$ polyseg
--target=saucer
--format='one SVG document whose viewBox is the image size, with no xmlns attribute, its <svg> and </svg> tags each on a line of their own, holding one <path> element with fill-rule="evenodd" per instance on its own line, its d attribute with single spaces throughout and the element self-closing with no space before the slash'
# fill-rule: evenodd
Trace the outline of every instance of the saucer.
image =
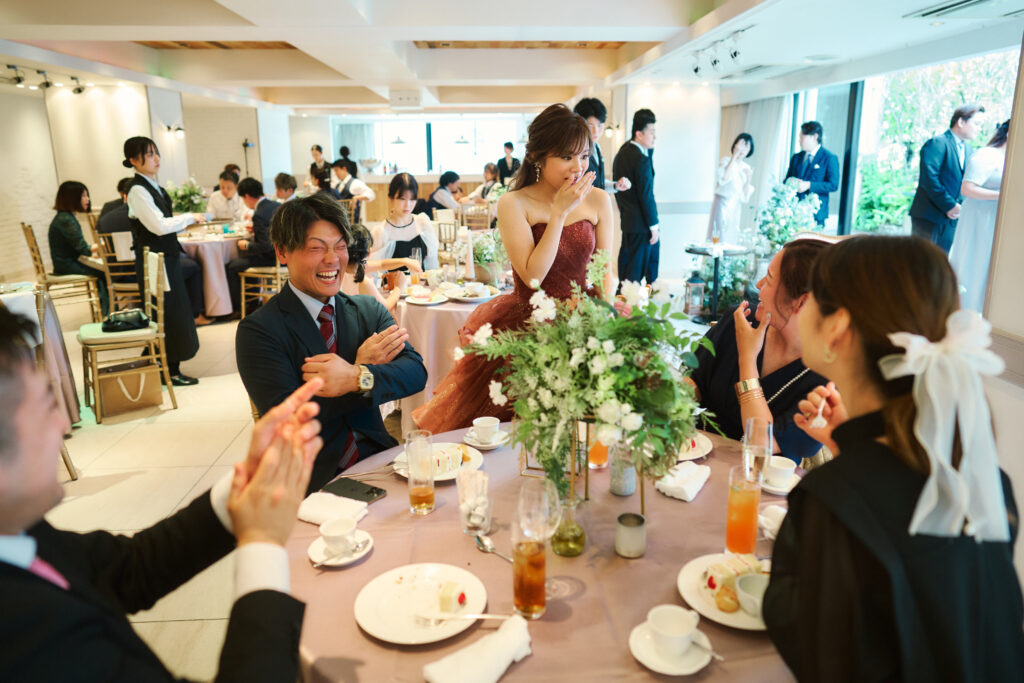
<svg viewBox="0 0 1024 683">
<path fill-rule="evenodd" d="M 802 478 L 794 472 L 789 483 L 780 487 L 771 485 L 765 480 L 761 485 L 762 490 L 771 494 L 782 496 L 786 496 L 796 485 Z"/>
<path fill-rule="evenodd" d="M 356 553 L 343 555 L 325 563 L 322 567 L 341 567 L 356 562 L 370 552 L 374 545 L 372 537 L 368 532 L 357 528 L 353 537 L 353 543 L 358 544 L 368 539 L 366 547 Z M 323 537 L 317 537 L 310 545 L 307 552 L 309 558 L 314 564 L 323 561 L 329 554 Z"/>
<path fill-rule="evenodd" d="M 472 427 L 466 433 L 463 439 L 465 443 L 482 451 L 492 450 L 501 446 L 509 440 L 510 436 L 509 432 L 499 430 L 494 440 L 490 442 L 481 442 L 475 438 L 475 433 Z"/>
<path fill-rule="evenodd" d="M 674 676 L 693 674 L 705 667 L 711 660 L 710 652 L 691 646 L 684 654 L 677 658 L 669 659 L 662 657 L 655 649 L 652 635 L 647 622 L 643 622 L 634 628 L 630 634 L 629 641 L 629 648 L 634 657 L 642 664 L 656 673 Z M 709 639 L 702 631 L 696 628 L 693 637 L 693 641 L 711 650 L 711 645 Z"/>
</svg>

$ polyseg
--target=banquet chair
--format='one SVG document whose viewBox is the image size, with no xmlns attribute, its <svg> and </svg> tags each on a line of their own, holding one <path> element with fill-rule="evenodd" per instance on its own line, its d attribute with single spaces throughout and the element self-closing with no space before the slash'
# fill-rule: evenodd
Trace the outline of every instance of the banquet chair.
<svg viewBox="0 0 1024 683">
<path fill-rule="evenodd" d="M 435 208 L 434 213 L 434 220 L 438 222 L 448 222 L 457 223 L 457 219 L 455 211 L 451 209 L 439 209 Z"/>
<path fill-rule="evenodd" d="M 117 260 L 113 234 L 99 234 L 99 243 L 100 257 L 106 266 L 106 275 L 107 289 L 110 294 L 111 311 L 141 306 L 138 284 L 135 280 L 136 276 L 134 260 L 126 261 Z"/>
<path fill-rule="evenodd" d="M 101 323 L 92 323 L 84 325 L 79 329 L 78 340 L 82 347 L 85 405 L 93 408 L 97 423 L 102 423 L 103 416 L 102 395 L 99 390 L 99 371 L 124 363 L 126 357 L 133 357 L 127 350 L 142 349 L 145 354 L 128 368 L 104 372 L 104 378 L 117 378 L 134 375 L 142 375 L 155 366 L 159 368 L 167 387 L 173 408 L 178 408 L 166 357 L 164 322 L 164 292 L 166 277 L 163 253 L 150 252 L 146 247 L 144 257 L 145 299 L 144 309 L 151 322 L 146 329 L 117 332 L 103 332 Z M 114 352 L 112 356 L 101 360 L 99 355 Z"/>
<path fill-rule="evenodd" d="M 457 233 L 458 225 L 453 221 L 436 221 L 436 226 L 438 235 L 438 239 L 442 250 L 448 251 L 455 242 L 457 237 Z"/>
<path fill-rule="evenodd" d="M 351 199 L 341 199 L 337 200 L 344 210 L 350 225 L 354 224 L 354 219 L 357 200 L 353 198 Z"/>
<path fill-rule="evenodd" d="M 471 230 L 485 230 L 490 228 L 490 207 L 486 205 L 478 206 L 465 206 L 462 210 L 462 224 Z"/>
<path fill-rule="evenodd" d="M 48 273 L 41 254 L 32 225 L 21 223 L 23 234 L 31 256 L 38 284 L 46 291 L 55 305 L 89 302 L 92 322 L 103 320 L 99 300 L 97 278 L 93 276 L 75 274 L 59 275 Z"/>
<path fill-rule="evenodd" d="M 275 266 L 251 267 L 239 272 L 241 294 L 240 301 L 241 309 L 240 314 L 243 319 L 246 315 L 247 309 L 247 301 L 256 300 L 261 304 L 267 301 L 280 291 L 282 286 L 288 279 L 288 273 L 287 266 L 282 266 L 275 256 Z"/>
<path fill-rule="evenodd" d="M 38 330 L 39 336 L 39 343 L 36 347 L 36 365 L 40 372 L 47 378 L 51 385 L 51 391 L 57 396 L 62 389 L 57 385 L 56 375 L 49 373 L 46 367 L 46 349 L 47 345 L 46 328 L 46 293 L 40 286 L 35 287 L 35 300 L 37 315 L 39 322 Z M 61 449 L 61 457 L 71 479 L 76 480 L 80 477 L 65 444 L 62 440 Z"/>
</svg>

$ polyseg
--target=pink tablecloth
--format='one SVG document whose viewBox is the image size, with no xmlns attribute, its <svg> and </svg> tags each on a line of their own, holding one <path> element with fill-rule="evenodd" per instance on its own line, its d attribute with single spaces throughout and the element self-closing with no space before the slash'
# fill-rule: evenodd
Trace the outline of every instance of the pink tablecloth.
<svg viewBox="0 0 1024 683">
<path fill-rule="evenodd" d="M 550 601 L 544 618 L 529 625 L 533 654 L 511 667 L 502 681 L 539 681 L 648 680 L 660 678 L 635 660 L 628 649 L 628 635 L 652 606 L 664 603 L 685 605 L 676 588 L 676 576 L 687 560 L 721 551 L 724 544 L 728 471 L 741 457 L 739 444 L 709 434 L 716 448 L 704 462 L 712 468 L 711 478 L 691 504 L 665 497 L 647 483 L 648 542 L 645 556 L 629 561 L 614 554 L 615 519 L 623 511 L 639 511 L 639 493 L 624 499 L 608 493 L 608 470 L 590 473 L 591 500 L 582 505 L 579 518 L 587 533 L 587 546 L 579 558 L 563 558 L 547 552 L 547 575 L 570 587 L 568 598 Z M 512 566 L 496 556 L 482 554 L 459 528 L 455 482 L 437 484 L 435 511 L 422 519 L 409 516 L 406 482 L 392 473 L 371 483 L 389 491 L 386 497 L 372 504 L 360 527 L 373 535 L 375 547 L 363 560 L 342 569 L 314 570 L 306 550 L 318 534 L 316 526 L 299 522 L 288 544 L 294 594 L 307 604 L 300 646 L 301 663 L 305 681 L 422 681 L 422 666 L 481 638 L 496 627 L 493 622 L 479 622 L 448 640 L 424 646 L 395 646 L 366 635 L 354 621 L 354 599 L 365 584 L 385 571 L 415 562 L 442 562 L 463 568 L 478 576 L 488 591 L 487 612 L 512 613 Z M 793 681 L 791 674 L 765 633 L 734 630 L 702 618 L 700 627 L 726 661 L 713 663 L 688 681 Z M 509 552 L 511 545 L 509 527 L 521 482 L 516 451 L 504 448 L 483 455 L 494 506 L 493 538 L 499 550 Z M 353 468 L 357 472 L 391 461 L 401 448 L 381 453 Z M 460 430 L 435 437 L 436 441 L 457 441 L 464 432 Z M 765 494 L 765 500 L 782 500 Z"/>
<path fill-rule="evenodd" d="M 225 266 L 230 260 L 239 256 L 238 243 L 240 236 L 233 236 L 215 240 L 179 240 L 186 253 L 200 263 L 203 271 L 203 280 L 206 315 L 212 317 L 232 314 L 232 307 Z"/>
<path fill-rule="evenodd" d="M 454 302 L 448 302 L 433 306 L 420 306 L 406 303 L 403 299 L 397 306 L 395 312 L 396 323 L 408 330 L 410 344 L 423 358 L 428 374 L 425 389 L 419 393 L 401 400 L 402 412 L 402 429 L 404 433 L 416 428 L 411 416 L 413 410 L 427 402 L 440 381 L 455 364 L 451 353 L 459 345 L 458 332 L 478 304 Z"/>
</svg>

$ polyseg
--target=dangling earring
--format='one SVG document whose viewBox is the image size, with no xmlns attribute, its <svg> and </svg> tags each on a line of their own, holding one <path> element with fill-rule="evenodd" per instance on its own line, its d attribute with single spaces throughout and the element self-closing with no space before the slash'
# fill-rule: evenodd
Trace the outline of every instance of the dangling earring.
<svg viewBox="0 0 1024 683">
<path fill-rule="evenodd" d="M 825 363 L 831 363 L 835 361 L 837 356 L 835 352 L 831 348 L 827 343 L 824 348 L 823 359 Z"/>
<path fill-rule="evenodd" d="M 541 179 L 541 168 L 540 164 L 535 164 L 536 174 L 535 182 L 539 183 Z"/>
</svg>

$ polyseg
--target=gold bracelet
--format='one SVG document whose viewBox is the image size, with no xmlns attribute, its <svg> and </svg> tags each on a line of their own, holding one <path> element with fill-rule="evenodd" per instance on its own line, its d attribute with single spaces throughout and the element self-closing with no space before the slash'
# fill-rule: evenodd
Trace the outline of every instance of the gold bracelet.
<svg viewBox="0 0 1024 683">
<path fill-rule="evenodd" d="M 753 390 L 760 389 L 761 386 L 758 378 L 754 378 L 741 380 L 734 385 L 737 396 L 738 397 L 745 393 Z"/>
<path fill-rule="evenodd" d="M 755 388 L 745 392 L 739 396 L 739 403 L 742 405 L 755 401 L 759 399 L 764 400 L 765 396 L 763 390 L 759 388 Z"/>
</svg>

